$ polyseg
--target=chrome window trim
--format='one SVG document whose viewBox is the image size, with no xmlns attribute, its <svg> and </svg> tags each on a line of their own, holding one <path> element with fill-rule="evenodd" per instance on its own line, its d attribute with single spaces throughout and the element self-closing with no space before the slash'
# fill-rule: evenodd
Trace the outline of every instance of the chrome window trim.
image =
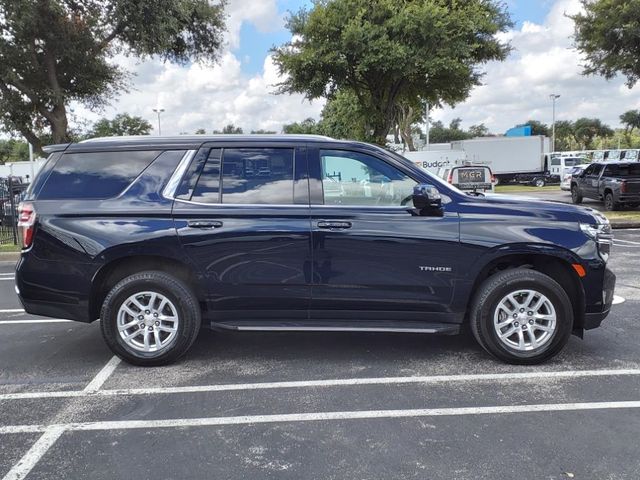
<svg viewBox="0 0 640 480">
<path fill-rule="evenodd" d="M 170 200 L 176 200 L 175 195 L 178 187 L 187 169 L 198 150 L 188 150 L 180 161 L 162 192 L 163 197 Z"/>
<path fill-rule="evenodd" d="M 213 203 L 199 202 L 177 198 L 173 199 L 177 202 L 196 205 L 207 206 L 214 208 L 235 207 L 244 207 L 267 208 L 271 208 L 275 207 L 284 208 L 310 208 L 310 205 L 306 204 L 243 204 L 221 203 Z"/>
</svg>

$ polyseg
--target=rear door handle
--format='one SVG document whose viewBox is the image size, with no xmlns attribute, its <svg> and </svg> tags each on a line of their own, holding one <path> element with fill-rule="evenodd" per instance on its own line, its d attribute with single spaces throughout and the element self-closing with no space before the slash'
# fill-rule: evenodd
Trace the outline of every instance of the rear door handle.
<svg viewBox="0 0 640 480">
<path fill-rule="evenodd" d="M 323 229 L 347 229 L 352 227 L 352 223 L 347 221 L 318 221 L 317 227 Z"/>
<path fill-rule="evenodd" d="M 206 229 L 219 228 L 223 226 L 223 221 L 197 220 L 193 220 L 187 222 L 188 227 L 193 228 Z"/>
</svg>

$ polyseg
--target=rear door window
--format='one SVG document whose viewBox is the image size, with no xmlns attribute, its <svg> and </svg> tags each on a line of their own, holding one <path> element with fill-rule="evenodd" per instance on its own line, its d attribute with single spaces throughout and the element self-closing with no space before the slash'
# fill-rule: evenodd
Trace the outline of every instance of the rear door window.
<svg viewBox="0 0 640 480">
<path fill-rule="evenodd" d="M 115 197 L 125 190 L 135 179 L 139 174 L 149 166 L 154 159 L 160 155 L 161 151 L 118 151 L 111 152 L 71 153 L 62 155 L 51 171 L 38 195 L 38 199 L 44 200 L 53 199 L 103 199 Z"/>
<path fill-rule="evenodd" d="M 265 204 L 288 205 L 294 203 L 294 150 L 290 148 L 224 148 L 226 149 L 212 149 L 198 181 L 191 200 L 204 203 L 247 204 Z"/>
</svg>

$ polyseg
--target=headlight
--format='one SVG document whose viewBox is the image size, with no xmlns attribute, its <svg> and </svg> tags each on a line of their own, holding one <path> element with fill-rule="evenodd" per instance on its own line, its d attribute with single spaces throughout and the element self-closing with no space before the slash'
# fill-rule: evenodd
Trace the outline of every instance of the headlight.
<svg viewBox="0 0 640 480">
<path fill-rule="evenodd" d="M 613 236 L 610 224 L 606 219 L 606 223 L 588 224 L 581 223 L 580 226 L 581 230 L 589 237 L 596 241 L 600 255 L 606 261 L 608 260 L 613 242 Z"/>
</svg>

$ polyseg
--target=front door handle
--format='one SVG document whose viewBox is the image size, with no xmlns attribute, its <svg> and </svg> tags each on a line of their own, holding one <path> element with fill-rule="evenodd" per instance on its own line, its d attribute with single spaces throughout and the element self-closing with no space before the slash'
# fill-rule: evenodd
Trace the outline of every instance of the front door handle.
<svg viewBox="0 0 640 480">
<path fill-rule="evenodd" d="M 210 229 L 215 228 L 219 228 L 223 226 L 223 221 L 198 220 L 194 220 L 192 221 L 188 221 L 187 224 L 189 228 Z"/>
<path fill-rule="evenodd" d="M 352 227 L 352 223 L 347 221 L 318 221 L 317 227 L 323 229 L 348 229 Z"/>
</svg>

